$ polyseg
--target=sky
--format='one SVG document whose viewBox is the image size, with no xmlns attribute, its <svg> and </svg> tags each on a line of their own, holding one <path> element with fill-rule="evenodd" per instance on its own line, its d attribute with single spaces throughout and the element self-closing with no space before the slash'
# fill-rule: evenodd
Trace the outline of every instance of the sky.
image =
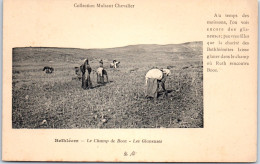
<svg viewBox="0 0 260 164">
<path fill-rule="evenodd" d="M 97 5 L 90 1 L 63 1 L 59 0 L 46 3 L 46 1 L 34 1 L 24 0 L 22 1 L 14 0 L 16 5 L 11 5 L 10 0 L 3 5 L 9 6 L 5 14 L 7 18 L 4 27 L 8 36 L 14 47 L 33 46 L 58 47 L 87 48 L 102 48 L 117 47 L 136 44 L 174 44 L 192 41 L 201 41 L 202 37 L 203 21 L 202 13 L 198 13 L 196 9 L 197 2 L 187 3 L 185 6 L 178 1 L 174 3 L 161 3 L 157 0 L 142 1 L 132 0 L 120 1 L 120 4 L 134 4 L 135 8 L 86 8 L 74 7 L 74 3 L 92 4 Z M 113 1 L 100 1 L 101 4 L 115 4 L 119 2 Z"/>
</svg>

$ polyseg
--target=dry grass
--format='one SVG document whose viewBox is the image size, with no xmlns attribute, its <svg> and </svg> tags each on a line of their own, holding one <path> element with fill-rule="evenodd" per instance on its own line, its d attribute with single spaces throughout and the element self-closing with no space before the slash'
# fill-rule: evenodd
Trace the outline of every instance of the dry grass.
<svg viewBox="0 0 260 164">
<path fill-rule="evenodd" d="M 68 57 L 50 64 L 55 69 L 53 74 L 47 74 L 42 71 L 43 66 L 51 63 L 44 61 L 44 56 L 40 61 L 30 62 L 30 57 L 23 61 L 18 60 L 14 60 L 13 67 L 13 97 L 12 122 L 13 128 L 199 128 L 203 127 L 203 80 L 202 63 L 200 58 L 192 60 L 170 60 L 161 62 L 156 61 L 144 61 L 135 59 L 135 62 L 131 62 L 127 57 L 121 58 L 121 67 L 118 69 L 112 69 L 108 67 L 111 56 L 107 58 L 102 57 L 106 63 L 105 67 L 108 73 L 110 82 L 103 86 L 97 84 L 95 75 L 91 74 L 94 89 L 86 90 L 81 89 L 81 82 L 72 78 L 75 77 L 74 67 L 82 63 L 67 61 Z M 144 75 L 152 66 L 163 67 L 167 66 L 171 69 L 172 74 L 166 82 L 166 87 L 168 91 L 168 98 L 159 97 L 157 101 L 145 99 L 144 93 L 145 89 L 144 82 Z M 98 67 L 98 63 L 93 58 L 91 66 L 94 70 Z M 42 120 L 46 120 L 47 124 L 42 124 Z M 17 56 L 22 54 L 22 52 L 17 52 Z M 37 51 L 39 54 L 45 51 Z M 27 54 L 25 50 L 24 54 Z"/>
</svg>

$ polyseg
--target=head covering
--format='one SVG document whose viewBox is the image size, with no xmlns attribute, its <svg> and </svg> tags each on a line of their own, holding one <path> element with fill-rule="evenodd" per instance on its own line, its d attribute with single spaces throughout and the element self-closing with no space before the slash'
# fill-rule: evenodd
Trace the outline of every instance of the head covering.
<svg viewBox="0 0 260 164">
<path fill-rule="evenodd" d="M 161 71 L 165 74 L 167 75 L 165 76 L 169 76 L 171 73 L 172 72 L 168 69 L 164 69 Z"/>
<path fill-rule="evenodd" d="M 84 62 L 84 65 L 89 65 L 89 61 L 87 57 Z"/>
</svg>

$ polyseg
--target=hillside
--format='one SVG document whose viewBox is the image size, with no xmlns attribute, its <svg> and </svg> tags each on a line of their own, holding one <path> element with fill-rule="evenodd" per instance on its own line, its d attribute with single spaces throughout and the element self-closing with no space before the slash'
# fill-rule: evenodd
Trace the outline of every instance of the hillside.
<svg viewBox="0 0 260 164">
<path fill-rule="evenodd" d="M 42 62 L 47 62 L 51 61 L 56 62 L 70 62 L 72 63 L 77 62 L 87 57 L 91 60 L 99 59 L 101 58 L 105 60 L 112 61 L 113 59 L 117 59 L 123 61 L 143 62 L 147 62 L 157 60 L 169 60 L 188 59 L 192 59 L 201 58 L 202 53 L 203 49 L 203 42 L 189 42 L 181 44 L 171 44 L 165 45 L 149 44 L 131 45 L 123 47 L 110 48 L 98 49 L 87 49 L 69 48 L 47 47 L 21 47 L 13 48 L 13 63 L 26 62 L 26 63 L 31 62 L 35 63 Z"/>
<path fill-rule="evenodd" d="M 100 49 L 90 49 L 34 47 L 14 48 L 13 51 L 12 84 L 12 128 L 54 128 L 63 129 L 86 128 L 194 128 L 203 128 L 203 73 L 202 50 L 202 42 L 191 42 L 191 43 L 160 45 L 130 45 L 123 47 Z M 165 85 L 167 92 L 163 92 L 162 87 L 158 88 L 158 100 L 148 99 L 146 96 L 145 75 L 149 69 L 156 68 L 169 68 L 172 74 L 167 77 Z M 104 62 L 104 67 L 108 76 L 108 80 L 103 84 L 98 83 L 95 71 L 90 72 L 90 78 L 92 82 L 92 88 L 87 90 L 82 89 L 82 82 L 75 73 L 75 68 L 84 62 L 81 60 L 88 57 L 90 60 L 90 66 L 94 71 L 100 66 L 99 61 L 101 58 Z M 113 59 L 120 61 L 119 68 L 115 69 L 109 67 Z M 54 68 L 54 72 L 50 74 L 45 73 L 42 69 L 46 66 L 50 66 Z M 41 124 L 44 120 L 47 124 Z"/>
</svg>

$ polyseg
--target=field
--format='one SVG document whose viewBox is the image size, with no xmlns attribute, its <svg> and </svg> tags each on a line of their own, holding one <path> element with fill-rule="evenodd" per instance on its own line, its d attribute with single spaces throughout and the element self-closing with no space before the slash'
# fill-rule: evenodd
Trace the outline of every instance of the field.
<svg viewBox="0 0 260 164">
<path fill-rule="evenodd" d="M 162 45 L 132 45 L 124 47 L 101 49 L 52 48 L 38 47 L 29 47 L 13 48 L 12 103 L 12 128 L 57 128 L 61 129 L 78 128 L 203 128 L 203 81 L 202 42 L 188 42 L 190 43 Z M 148 99 L 145 98 L 145 75 L 148 70 L 155 67 L 162 68 L 169 68 L 172 73 L 166 81 L 166 88 L 168 92 L 168 97 L 159 96 L 158 100 Z M 90 65 L 94 70 L 98 68 L 98 60 L 103 59 L 104 63 L 104 68 L 108 71 L 109 82 L 104 85 L 100 85 L 96 83 L 96 75 L 92 72 L 91 79 L 94 87 L 88 91 L 81 88 L 81 81 L 77 80 L 74 68 L 82 64 L 84 58 L 90 59 Z M 109 68 L 109 64 L 115 59 L 121 62 L 118 69 Z M 47 74 L 42 70 L 44 66 L 50 66 L 54 68 L 53 74 Z"/>
</svg>

